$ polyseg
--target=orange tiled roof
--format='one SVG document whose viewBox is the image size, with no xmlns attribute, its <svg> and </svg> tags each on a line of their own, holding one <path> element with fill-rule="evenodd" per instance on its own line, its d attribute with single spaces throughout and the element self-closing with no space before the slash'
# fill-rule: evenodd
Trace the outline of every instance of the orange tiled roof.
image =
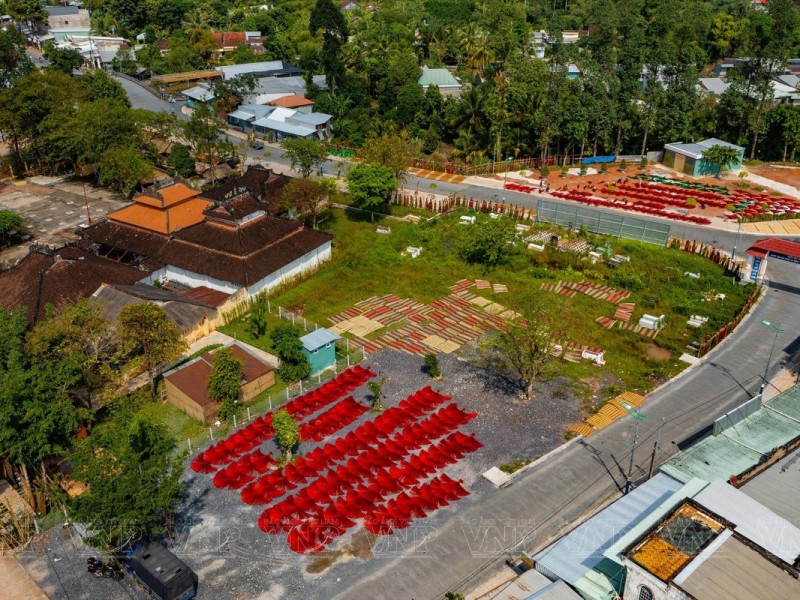
<svg viewBox="0 0 800 600">
<path fill-rule="evenodd" d="M 296 108 L 304 106 L 310 106 L 314 105 L 314 101 L 311 100 L 296 94 L 292 94 L 292 95 L 281 97 L 271 101 L 268 104 L 279 107 L 292 108 Z"/>
<path fill-rule="evenodd" d="M 108 219 L 136 226 L 156 232 L 168 234 L 179 228 L 185 228 L 203 221 L 204 217 L 204 211 L 214 203 L 198 198 L 194 198 L 166 208 L 154 207 L 147 204 L 138 202 L 108 214 Z"/>
<path fill-rule="evenodd" d="M 145 192 L 133 198 L 136 203 L 162 208 L 168 207 L 197 196 L 201 193 L 182 183 L 176 183 L 158 190 Z"/>
<path fill-rule="evenodd" d="M 246 41 L 245 32 L 213 32 L 212 35 L 216 43 L 219 48 L 234 47 L 244 44 Z"/>
</svg>

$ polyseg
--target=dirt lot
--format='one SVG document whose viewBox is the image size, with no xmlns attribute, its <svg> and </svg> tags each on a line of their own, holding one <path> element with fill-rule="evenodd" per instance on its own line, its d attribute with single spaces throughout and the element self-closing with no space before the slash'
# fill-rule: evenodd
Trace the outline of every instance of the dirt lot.
<svg viewBox="0 0 800 600">
<path fill-rule="evenodd" d="M 78 226 L 103 217 L 110 211 L 120 207 L 125 204 L 119 196 L 107 190 L 76 182 L 55 180 L 51 185 L 38 185 L 30 182 L 20 183 L 0 182 L 0 209 L 12 210 L 24 217 L 26 230 L 32 237 L 31 242 L 60 245 L 76 239 L 75 230 Z M 28 251 L 28 242 L 0 251 L 0 264 L 12 264 L 26 255 Z M 46 179 L 43 183 L 49 183 Z"/>
<path fill-rule="evenodd" d="M 800 189 L 800 168 L 770 165 L 748 166 L 749 170 L 759 175 Z"/>
</svg>

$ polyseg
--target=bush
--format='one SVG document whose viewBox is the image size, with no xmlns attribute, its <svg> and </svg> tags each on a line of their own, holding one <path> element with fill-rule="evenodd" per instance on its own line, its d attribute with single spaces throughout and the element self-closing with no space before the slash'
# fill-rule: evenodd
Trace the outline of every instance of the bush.
<svg viewBox="0 0 800 600">
<path fill-rule="evenodd" d="M 630 270 L 621 267 L 612 273 L 609 279 L 611 285 L 630 291 L 639 291 L 645 288 L 645 282 L 640 274 Z"/>
<path fill-rule="evenodd" d="M 435 354 L 431 353 L 425 355 L 424 360 L 424 364 L 427 374 L 431 377 L 435 379 L 441 377 L 441 371 L 438 358 Z"/>
<path fill-rule="evenodd" d="M 628 168 L 628 164 L 626 160 L 622 159 L 619 164 L 619 168 L 618 166 L 620 172 L 624 172 Z"/>
<path fill-rule="evenodd" d="M 293 383 L 308 377 L 311 373 L 311 366 L 303 350 L 299 330 L 291 325 L 281 325 L 274 327 L 270 335 L 273 347 L 281 362 L 278 373 L 282 380 L 287 383 Z"/>
<path fill-rule="evenodd" d="M 687 207 L 692 208 L 696 207 L 698 203 L 696 199 L 692 198 L 687 198 L 685 201 Z"/>
<path fill-rule="evenodd" d="M 547 178 L 550 172 L 550 170 L 548 166 L 544 165 L 540 167 L 539 172 L 541 178 L 543 179 Z"/>
</svg>

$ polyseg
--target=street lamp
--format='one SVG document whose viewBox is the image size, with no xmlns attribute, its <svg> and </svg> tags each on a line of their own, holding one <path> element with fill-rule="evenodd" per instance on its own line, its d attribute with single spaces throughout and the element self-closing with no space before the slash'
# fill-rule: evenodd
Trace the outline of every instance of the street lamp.
<svg viewBox="0 0 800 600">
<path fill-rule="evenodd" d="M 629 466 L 626 476 L 626 482 L 624 494 L 626 495 L 629 493 L 632 483 L 631 479 L 634 463 L 634 454 L 638 437 L 640 422 L 646 421 L 648 417 L 626 402 L 620 402 L 619 406 L 623 408 L 629 414 L 634 418 L 636 422 L 634 435 L 631 449 Z"/>
<path fill-rule="evenodd" d="M 767 377 L 773 353 L 775 345 L 776 344 L 778 335 L 784 331 L 780 326 L 780 321 L 777 326 L 766 320 L 761 320 L 760 323 L 775 334 L 773 340 L 772 345 L 770 350 L 762 379 L 762 382 L 759 393 L 762 398 L 763 403 L 763 396 L 767 382 Z"/>
<path fill-rule="evenodd" d="M 732 262 L 735 262 L 737 251 L 737 247 L 741 237 L 741 230 L 742 216 L 737 214 L 737 232 L 732 251 L 732 255 L 731 258 Z"/>
<path fill-rule="evenodd" d="M 506 184 L 508 168 L 504 171 L 503 186 L 503 190 L 502 203 L 505 204 L 505 198 Z M 512 161 L 512 157 L 508 157 L 504 162 L 509 163 Z"/>
</svg>

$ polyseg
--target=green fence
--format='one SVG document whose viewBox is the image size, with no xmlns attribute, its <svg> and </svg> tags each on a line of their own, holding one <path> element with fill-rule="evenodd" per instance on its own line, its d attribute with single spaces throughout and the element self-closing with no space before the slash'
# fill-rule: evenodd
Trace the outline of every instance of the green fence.
<svg viewBox="0 0 800 600">
<path fill-rule="evenodd" d="M 646 242 L 665 247 L 669 238 L 670 225 L 624 215 L 620 215 L 581 206 L 571 206 L 541 199 L 538 204 L 538 220 L 574 228 L 579 228 L 585 225 L 590 232 Z"/>
</svg>

